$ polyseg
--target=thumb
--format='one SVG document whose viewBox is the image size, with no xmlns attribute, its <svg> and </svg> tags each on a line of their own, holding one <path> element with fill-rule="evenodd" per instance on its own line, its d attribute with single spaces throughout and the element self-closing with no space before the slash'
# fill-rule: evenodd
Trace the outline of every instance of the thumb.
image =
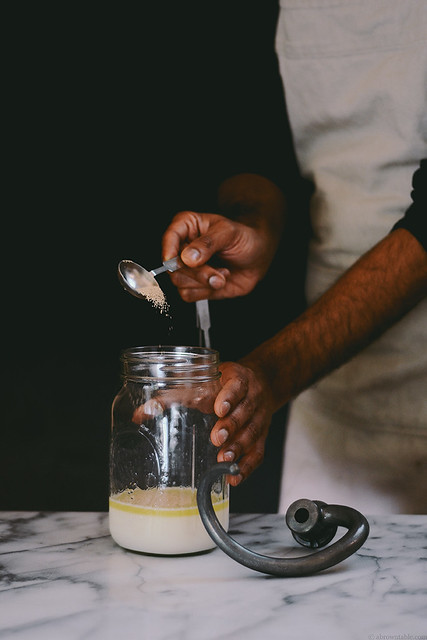
<svg viewBox="0 0 427 640">
<path fill-rule="evenodd" d="M 181 254 L 182 261 L 189 267 L 198 267 L 204 264 L 215 254 L 224 251 L 232 244 L 234 236 L 234 228 L 232 222 L 225 218 L 222 219 L 211 225 L 206 233 L 203 233 L 184 248 Z"/>
</svg>

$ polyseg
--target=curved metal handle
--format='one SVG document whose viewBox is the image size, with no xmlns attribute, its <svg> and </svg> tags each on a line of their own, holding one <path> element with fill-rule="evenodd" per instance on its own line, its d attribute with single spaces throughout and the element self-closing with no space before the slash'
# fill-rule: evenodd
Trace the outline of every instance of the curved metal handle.
<svg viewBox="0 0 427 640">
<path fill-rule="evenodd" d="M 241 564 L 257 571 L 281 577 L 295 577 L 309 575 L 333 566 L 353 554 L 362 546 L 369 534 L 369 524 L 365 517 L 355 509 L 339 505 L 328 505 L 322 502 L 303 499 L 295 502 L 289 507 L 286 516 L 286 521 L 294 537 L 299 543 L 312 548 L 318 548 L 329 543 L 335 535 L 338 525 L 349 529 L 342 538 L 328 547 L 310 555 L 294 558 L 280 558 L 267 556 L 256 553 L 243 546 L 227 534 L 219 522 L 212 505 L 211 494 L 212 484 L 221 476 L 227 474 L 236 475 L 240 472 L 237 464 L 219 463 L 213 467 L 202 477 L 197 494 L 198 507 L 202 521 L 208 533 L 217 546 L 232 558 Z"/>
</svg>

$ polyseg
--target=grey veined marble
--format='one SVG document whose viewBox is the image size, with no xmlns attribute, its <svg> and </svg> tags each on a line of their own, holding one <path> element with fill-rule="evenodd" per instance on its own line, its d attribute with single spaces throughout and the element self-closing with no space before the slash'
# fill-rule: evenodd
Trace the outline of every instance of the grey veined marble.
<svg viewBox="0 0 427 640">
<path fill-rule="evenodd" d="M 60 513 L 2 512 L 0 516 L 0 638 L 10 640 L 74 640 L 78 639 L 111 640 L 309 640 L 320 637 L 330 640 L 427 640 L 427 516 L 370 517 L 371 532 L 367 541 L 356 554 L 336 567 L 311 577 L 297 578 L 277 578 L 254 572 L 236 563 L 218 549 L 200 555 L 176 557 L 157 557 L 128 552 L 117 546 L 109 535 L 107 513 Z M 299 555 L 305 552 L 293 541 L 281 515 L 251 515 L 232 515 L 230 533 L 243 544 L 261 553 L 272 555 Z"/>
</svg>

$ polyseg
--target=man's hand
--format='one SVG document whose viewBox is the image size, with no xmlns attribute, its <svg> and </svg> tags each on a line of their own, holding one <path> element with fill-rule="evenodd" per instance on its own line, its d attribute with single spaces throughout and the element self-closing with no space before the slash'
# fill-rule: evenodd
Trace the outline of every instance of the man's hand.
<svg viewBox="0 0 427 640">
<path fill-rule="evenodd" d="M 176 285 L 183 300 L 190 302 L 202 299 L 224 299 L 248 294 L 265 275 L 274 257 L 283 229 L 285 213 L 285 199 L 280 189 L 268 179 L 254 174 L 239 174 L 221 183 L 218 195 L 218 207 L 225 215 L 184 211 L 175 216 L 163 236 L 162 245 L 163 260 L 167 260 L 179 255 L 186 266 L 171 275 L 172 282 Z M 213 257 L 216 264 L 207 264 Z"/>
<path fill-rule="evenodd" d="M 200 213 L 187 211 L 176 214 L 163 237 L 163 257 L 165 261 L 179 254 L 183 262 L 188 268 L 183 268 L 171 274 L 172 282 L 176 285 L 183 300 L 190 302 L 202 299 L 221 299 L 242 296 L 250 292 L 265 274 L 271 261 L 266 250 L 265 236 L 256 229 L 216 214 Z M 221 266 L 215 268 L 207 263 L 213 256 Z"/>
<path fill-rule="evenodd" d="M 237 461 L 241 472 L 239 476 L 229 476 L 228 480 L 231 485 L 235 486 L 248 476 L 263 462 L 265 443 L 274 410 L 271 394 L 267 383 L 263 378 L 261 372 L 256 373 L 251 369 L 236 363 L 226 362 L 220 365 L 222 388 L 217 397 L 214 406 L 216 414 L 219 418 L 212 430 L 211 437 L 213 444 L 221 448 L 218 454 L 218 462 L 226 462 Z"/>
</svg>

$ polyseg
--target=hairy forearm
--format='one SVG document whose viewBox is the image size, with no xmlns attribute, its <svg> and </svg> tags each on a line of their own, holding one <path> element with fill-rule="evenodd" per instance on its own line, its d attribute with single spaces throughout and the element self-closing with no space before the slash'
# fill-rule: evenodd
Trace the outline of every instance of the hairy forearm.
<svg viewBox="0 0 427 640">
<path fill-rule="evenodd" d="M 240 361 L 264 377 L 271 390 L 276 410 L 281 406 L 328 373 L 342 365 L 376 338 L 419 302 L 427 293 L 427 253 L 414 237 L 406 230 L 400 229 L 391 233 L 360 259 L 315 303 L 300 316 L 277 334 Z"/>
</svg>

